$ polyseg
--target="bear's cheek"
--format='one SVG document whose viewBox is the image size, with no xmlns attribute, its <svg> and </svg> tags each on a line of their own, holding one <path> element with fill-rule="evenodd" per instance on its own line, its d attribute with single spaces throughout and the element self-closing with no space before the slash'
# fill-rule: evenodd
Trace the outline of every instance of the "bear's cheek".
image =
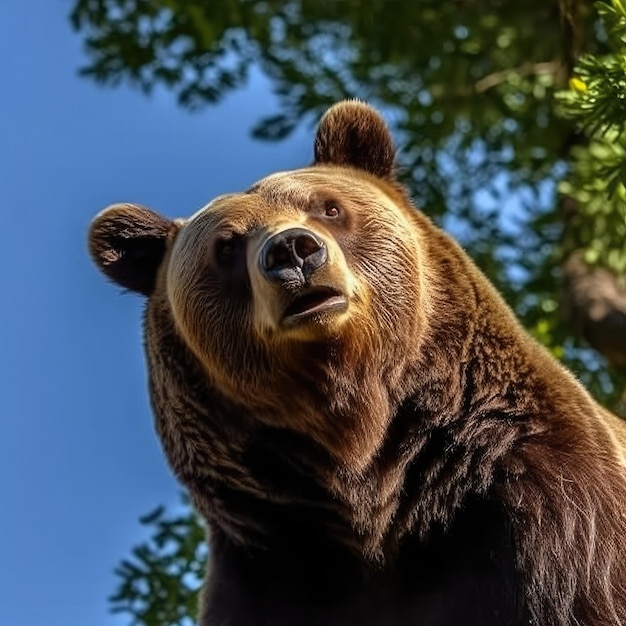
<svg viewBox="0 0 626 626">
<path fill-rule="evenodd" d="M 234 399 L 242 397 L 242 385 L 253 386 L 251 378 L 255 373 L 255 366 L 265 361 L 266 353 L 259 342 L 255 340 L 250 310 L 243 308 L 237 303 L 217 298 L 200 296 L 190 303 L 193 313 L 177 311 L 177 329 L 186 345 L 199 361 L 212 384 Z"/>
<path fill-rule="evenodd" d="M 421 302 L 424 295 L 421 278 L 423 271 L 418 242 L 392 221 L 381 222 L 371 227 L 371 233 L 365 228 L 347 252 L 347 260 L 352 270 L 355 282 L 364 296 L 362 300 L 367 310 L 366 314 L 373 323 L 378 333 L 391 339 L 404 336 L 413 332 L 423 311 Z"/>
<path fill-rule="evenodd" d="M 250 288 L 245 279 L 227 281 L 208 266 L 204 255 L 194 255 L 182 247 L 178 256 L 171 257 L 166 277 L 167 300 L 177 330 L 185 344 L 204 365 L 211 375 L 221 377 L 220 372 L 225 373 L 236 369 L 241 365 L 236 362 L 238 355 L 246 353 L 252 332 L 251 321 L 251 303 Z"/>
</svg>

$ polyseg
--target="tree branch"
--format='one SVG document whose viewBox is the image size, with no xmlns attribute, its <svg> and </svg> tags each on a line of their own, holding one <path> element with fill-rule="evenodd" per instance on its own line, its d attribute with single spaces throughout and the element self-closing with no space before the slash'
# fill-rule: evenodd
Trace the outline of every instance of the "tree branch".
<svg viewBox="0 0 626 626">
<path fill-rule="evenodd" d="M 491 73 L 477 81 L 474 85 L 474 91 L 477 93 L 482 93 L 505 82 L 510 76 L 516 74 L 524 76 L 542 74 L 552 74 L 557 80 L 566 79 L 566 69 L 561 60 L 525 64 L 516 68 L 511 68 Z"/>
</svg>

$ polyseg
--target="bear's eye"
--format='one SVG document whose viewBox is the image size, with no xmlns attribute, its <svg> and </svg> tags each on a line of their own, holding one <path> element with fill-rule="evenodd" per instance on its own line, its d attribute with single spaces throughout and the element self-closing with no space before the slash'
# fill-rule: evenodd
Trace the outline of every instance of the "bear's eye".
<svg viewBox="0 0 626 626">
<path fill-rule="evenodd" d="M 219 238 L 215 245 L 215 258 L 218 264 L 224 266 L 229 266 L 233 262 L 236 250 L 236 241 L 232 238 Z"/>
<path fill-rule="evenodd" d="M 325 216 L 331 218 L 336 218 L 340 216 L 340 210 L 338 204 L 332 201 L 327 201 L 325 204 Z"/>
</svg>

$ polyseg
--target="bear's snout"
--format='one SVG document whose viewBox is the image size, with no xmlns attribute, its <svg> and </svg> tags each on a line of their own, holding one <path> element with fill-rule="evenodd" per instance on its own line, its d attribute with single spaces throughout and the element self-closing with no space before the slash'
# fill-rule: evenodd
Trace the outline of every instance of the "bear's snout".
<svg viewBox="0 0 626 626">
<path fill-rule="evenodd" d="M 319 236 L 304 228 L 291 228 L 275 234 L 266 241 L 261 250 L 259 258 L 259 263 L 262 274 L 270 281 L 292 283 L 296 281 L 303 284 L 307 282 L 311 275 L 327 262 L 328 256 L 326 244 Z"/>
</svg>

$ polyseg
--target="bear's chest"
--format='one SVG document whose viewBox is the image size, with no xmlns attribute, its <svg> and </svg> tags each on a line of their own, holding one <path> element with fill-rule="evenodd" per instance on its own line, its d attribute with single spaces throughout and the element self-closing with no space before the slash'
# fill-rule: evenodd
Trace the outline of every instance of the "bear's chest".
<svg viewBox="0 0 626 626">
<path fill-rule="evenodd" d="M 410 538 L 402 545 L 398 561 L 383 569 L 369 569 L 339 551 L 302 536 L 302 545 L 277 555 L 254 556 L 242 554 L 231 546 L 217 545 L 202 626 L 328 626 L 358 624 L 362 626 L 455 626 L 528 625 L 523 588 L 515 570 L 515 553 L 509 525 L 504 517 L 483 503 L 476 503 L 464 509 L 448 532 L 436 532 L 426 544 Z"/>
</svg>

